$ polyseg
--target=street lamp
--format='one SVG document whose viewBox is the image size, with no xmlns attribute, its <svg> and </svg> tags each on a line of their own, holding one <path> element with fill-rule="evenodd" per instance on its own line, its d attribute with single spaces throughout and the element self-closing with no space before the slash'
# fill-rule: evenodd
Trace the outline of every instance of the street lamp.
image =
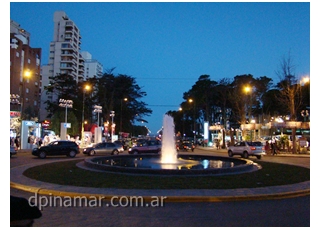
<svg viewBox="0 0 320 229">
<path fill-rule="evenodd" d="M 123 101 L 127 102 L 129 100 L 127 98 L 123 98 L 125 99 L 121 100 L 121 106 L 120 119 L 120 131 L 119 131 L 121 134 L 122 130 L 122 103 Z"/>
<path fill-rule="evenodd" d="M 99 128 L 99 113 L 102 113 L 102 106 L 95 105 L 94 107 L 94 111 L 92 112 L 97 113 L 98 116 L 97 121 L 97 125 Z"/>
<path fill-rule="evenodd" d="M 25 78 L 29 79 L 31 76 L 31 72 L 28 70 L 26 70 L 22 76 L 22 91 L 21 106 L 21 120 L 22 118 L 22 114 L 24 110 L 25 107 L 24 106 L 26 100 L 25 91 Z"/>
<path fill-rule="evenodd" d="M 193 129 L 194 137 L 194 144 L 196 144 L 196 128 L 195 113 L 195 101 L 192 101 L 194 100 L 190 98 L 188 101 L 189 103 L 193 103 L 193 121 L 194 123 L 193 128 L 194 130 Z"/>
<path fill-rule="evenodd" d="M 67 108 L 72 108 L 73 106 L 73 101 L 71 100 L 60 99 L 59 101 L 59 105 L 60 107 L 64 107 L 66 108 L 65 111 L 65 123 L 67 123 Z"/>
<path fill-rule="evenodd" d="M 10 94 L 10 106 L 11 104 L 14 105 L 20 105 L 20 96 L 17 94 Z"/>
<path fill-rule="evenodd" d="M 84 107 L 85 103 L 84 105 L 85 101 L 85 92 L 90 89 L 90 86 L 89 85 L 85 85 L 83 92 L 83 101 L 82 116 L 82 127 L 81 134 L 82 138 L 81 143 L 82 147 L 84 144 Z"/>
<path fill-rule="evenodd" d="M 250 100 L 248 103 L 248 99 L 247 97 L 246 108 L 246 113 L 248 113 L 248 119 L 250 122 L 251 114 L 251 105 Z M 252 90 L 250 86 L 245 86 L 244 90 L 246 95 L 248 96 L 249 93 L 251 93 L 251 89 Z"/>
<path fill-rule="evenodd" d="M 182 112 L 182 135 L 184 139 L 185 133 L 185 126 L 184 128 L 185 123 L 184 112 L 182 107 L 179 107 L 179 111 Z"/>
<path fill-rule="evenodd" d="M 113 142 L 113 133 L 115 128 L 114 123 L 114 121 L 115 111 L 110 111 L 110 117 L 112 118 L 111 129 L 111 142 Z"/>
</svg>

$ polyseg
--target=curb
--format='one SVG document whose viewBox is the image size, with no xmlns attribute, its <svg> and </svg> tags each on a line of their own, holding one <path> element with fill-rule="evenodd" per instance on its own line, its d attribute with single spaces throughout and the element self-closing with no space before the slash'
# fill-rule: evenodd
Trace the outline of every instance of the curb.
<svg viewBox="0 0 320 229">
<path fill-rule="evenodd" d="M 236 196 L 166 196 L 166 201 L 169 202 L 217 202 L 240 201 L 265 200 L 276 199 L 281 199 L 299 197 L 310 195 L 310 189 L 305 189 L 307 190 L 303 190 L 273 194 L 248 195 Z M 73 198 L 78 197 L 95 198 L 105 200 L 111 200 L 117 195 L 90 194 L 86 193 L 73 192 L 59 191 L 47 189 L 40 188 L 32 186 L 29 186 L 13 182 L 10 182 L 10 187 L 27 192 L 36 193 L 42 195 L 56 196 Z M 143 198 L 146 201 L 152 201 L 157 196 L 138 196 Z M 130 196 L 126 195 L 122 195 L 125 196 Z"/>
</svg>

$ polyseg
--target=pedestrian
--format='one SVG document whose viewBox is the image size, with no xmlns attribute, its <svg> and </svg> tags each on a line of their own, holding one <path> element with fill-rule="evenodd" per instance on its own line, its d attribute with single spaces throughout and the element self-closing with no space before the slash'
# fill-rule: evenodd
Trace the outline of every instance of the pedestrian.
<svg viewBox="0 0 320 229">
<path fill-rule="evenodd" d="M 270 145 L 268 140 L 267 139 L 265 146 L 265 150 L 267 154 L 270 148 Z"/>
<path fill-rule="evenodd" d="M 16 147 L 18 150 L 20 146 L 19 141 L 19 137 L 16 137 L 14 141 Z"/>
<path fill-rule="evenodd" d="M 41 138 L 39 137 L 37 137 L 37 143 L 38 147 L 42 146 L 42 142 L 43 143 Z"/>
<path fill-rule="evenodd" d="M 30 149 L 30 145 L 32 140 L 30 135 L 29 134 L 27 141 L 27 145 L 28 143 L 27 148 Z"/>
<path fill-rule="evenodd" d="M 277 155 L 277 146 L 275 138 L 273 138 L 271 143 L 272 155 Z"/>
</svg>

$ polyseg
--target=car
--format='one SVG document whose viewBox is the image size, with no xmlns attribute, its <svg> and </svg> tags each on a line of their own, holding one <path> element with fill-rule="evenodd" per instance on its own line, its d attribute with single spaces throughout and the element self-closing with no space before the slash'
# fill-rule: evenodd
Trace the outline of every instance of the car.
<svg viewBox="0 0 320 229">
<path fill-rule="evenodd" d="M 57 140 L 59 141 L 54 141 L 45 146 L 38 147 L 33 149 L 32 151 L 32 155 L 37 156 L 42 159 L 47 157 L 48 156 L 66 155 L 67 156 L 71 158 L 73 158 L 78 154 L 80 153 L 79 146 L 74 141 L 62 140 Z"/>
<path fill-rule="evenodd" d="M 180 150 L 187 151 L 191 150 L 193 152 L 195 148 L 195 144 L 194 146 L 193 142 L 189 141 L 184 141 L 180 143 L 177 145 L 177 150 L 180 151 Z"/>
<path fill-rule="evenodd" d="M 17 148 L 14 146 L 10 145 L 10 157 L 12 157 L 12 156 L 17 154 Z"/>
<path fill-rule="evenodd" d="M 100 142 L 102 143 L 98 143 L 90 147 L 87 147 L 83 149 L 83 154 L 85 154 L 91 156 L 98 154 L 105 154 L 116 155 L 120 153 L 124 152 L 124 150 L 123 145 L 114 143 L 115 142 Z"/>
<path fill-rule="evenodd" d="M 254 141 L 255 142 L 247 141 L 239 141 L 241 142 L 237 142 L 234 146 L 229 146 L 228 149 L 228 155 L 229 157 L 233 157 L 233 155 L 240 155 L 244 158 L 248 158 L 250 156 L 256 156 L 258 160 L 262 158 L 262 156 L 266 155 L 265 149 L 264 145 L 260 142 Z"/>
<path fill-rule="evenodd" d="M 150 153 L 154 153 L 159 154 L 161 151 L 161 146 L 162 148 L 161 141 L 157 140 L 144 140 L 146 141 L 138 142 L 137 141 L 137 145 L 132 147 L 133 148 L 129 148 L 128 153 L 131 154 L 137 154 Z"/>
</svg>

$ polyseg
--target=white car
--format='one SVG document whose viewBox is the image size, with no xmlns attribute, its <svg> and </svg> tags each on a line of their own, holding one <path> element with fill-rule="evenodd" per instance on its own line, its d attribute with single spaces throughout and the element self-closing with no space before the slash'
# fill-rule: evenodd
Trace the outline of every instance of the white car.
<svg viewBox="0 0 320 229">
<path fill-rule="evenodd" d="M 259 159 L 263 158 L 261 157 L 265 155 L 266 155 L 265 148 L 262 142 L 254 141 L 256 142 L 244 141 L 240 141 L 233 146 L 229 146 L 228 149 L 228 155 L 229 157 L 233 157 L 233 155 L 240 155 L 244 158 L 248 158 L 250 156 L 255 156 Z"/>
</svg>

